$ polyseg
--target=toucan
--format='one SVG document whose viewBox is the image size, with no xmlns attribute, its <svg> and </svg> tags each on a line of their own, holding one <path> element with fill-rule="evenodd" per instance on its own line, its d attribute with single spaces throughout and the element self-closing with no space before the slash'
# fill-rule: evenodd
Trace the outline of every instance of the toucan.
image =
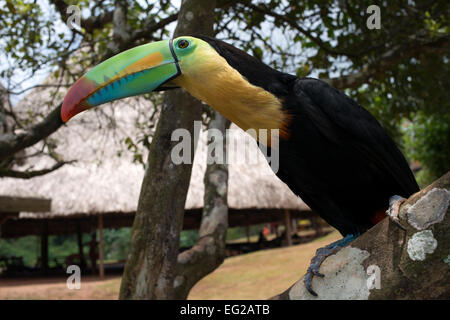
<svg viewBox="0 0 450 320">
<path fill-rule="evenodd" d="M 223 41 L 202 35 L 176 37 L 175 38 L 142 45 L 123 52 L 99 64 L 74 83 L 65 97 L 61 110 L 61 118 L 65 122 L 78 113 L 101 104 L 126 97 L 181 87 L 200 100 L 206 103 L 244 130 L 254 129 L 279 130 L 279 139 L 275 146 L 265 141 L 269 149 L 278 148 L 279 162 L 278 177 L 315 212 L 342 234 L 343 238 L 317 251 L 304 278 L 305 286 L 311 294 L 316 295 L 312 287 L 313 276 L 323 276 L 318 269 L 326 257 L 333 254 L 380 221 L 389 214 L 395 223 L 399 203 L 419 190 L 417 183 L 405 157 L 377 120 L 357 102 L 324 81 L 312 78 L 302 78 L 275 70 L 249 54 Z"/>
</svg>

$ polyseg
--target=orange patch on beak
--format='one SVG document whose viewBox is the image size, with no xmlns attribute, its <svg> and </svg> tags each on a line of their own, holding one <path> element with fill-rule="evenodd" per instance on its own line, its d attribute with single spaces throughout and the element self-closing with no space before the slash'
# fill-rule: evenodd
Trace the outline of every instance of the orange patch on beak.
<svg viewBox="0 0 450 320">
<path fill-rule="evenodd" d="M 155 52 L 133 63 L 128 66 L 122 71 L 117 74 L 117 77 L 120 78 L 129 74 L 135 73 L 144 70 L 148 69 L 161 64 L 164 60 L 164 56 L 160 53 L 159 52 Z"/>
</svg>

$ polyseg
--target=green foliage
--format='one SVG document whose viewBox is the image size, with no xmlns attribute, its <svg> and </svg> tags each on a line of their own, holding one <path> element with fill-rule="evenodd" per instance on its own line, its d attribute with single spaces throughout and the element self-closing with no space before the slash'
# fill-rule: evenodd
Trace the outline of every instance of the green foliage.
<svg viewBox="0 0 450 320">
<path fill-rule="evenodd" d="M 28 267 L 32 267 L 36 266 L 40 253 L 40 237 L 36 236 L 28 236 L 15 239 L 0 239 L 0 256 L 9 256 L 22 257 L 25 265 Z M 131 228 L 123 228 L 119 229 L 104 229 L 104 246 L 105 260 L 114 261 L 125 260 L 129 248 Z M 76 235 L 66 235 L 62 236 L 49 236 L 49 267 L 63 266 L 66 258 L 70 255 L 79 253 Z M 82 241 L 83 242 L 85 259 L 89 259 L 89 243 L 91 240 L 91 235 L 87 234 L 83 234 Z"/>
<path fill-rule="evenodd" d="M 425 186 L 438 178 L 450 170 L 450 112 L 444 113 L 439 115 L 437 114 L 427 115 L 421 112 L 416 115 L 411 123 L 406 124 L 404 129 L 405 133 L 404 137 L 406 146 L 411 157 L 421 163 L 424 167 L 419 173 L 418 178 L 420 185 Z"/>
<path fill-rule="evenodd" d="M 7 257 L 22 257 L 25 265 L 31 267 L 36 265 L 37 260 L 38 256 L 37 254 L 39 246 L 39 238 L 35 236 L 28 236 L 15 239 L 0 239 L 0 256 Z"/>
<path fill-rule="evenodd" d="M 227 233 L 226 239 L 229 240 L 243 239 L 247 237 L 247 231 L 245 227 L 234 227 L 232 228 L 228 228 Z M 264 225 L 265 224 L 259 224 L 261 225 L 256 225 L 250 226 L 249 231 L 249 236 L 253 236 L 258 235 L 262 229 Z"/>
<path fill-rule="evenodd" d="M 196 242 L 198 237 L 198 233 L 197 230 L 185 230 L 181 232 L 180 239 L 180 248 L 192 247 Z"/>
<path fill-rule="evenodd" d="M 131 230 L 130 226 L 125 228 L 117 229 L 104 229 L 104 244 L 105 260 L 114 261 L 123 261 L 125 260 L 129 250 L 131 234 Z"/>
<path fill-rule="evenodd" d="M 26 267 L 35 267 L 40 255 L 40 237 L 36 236 L 28 236 L 15 239 L 0 239 L 0 256 L 14 257 L 22 257 Z M 124 261 L 129 251 L 131 232 L 131 228 L 127 227 L 119 229 L 104 229 L 103 235 L 105 260 L 110 261 Z M 70 255 L 78 253 L 78 247 L 77 240 L 75 235 L 67 235 L 63 236 L 49 236 L 49 267 L 64 266 L 65 258 Z M 198 236 L 197 230 L 183 230 L 180 236 L 180 248 L 192 247 L 196 243 Z M 227 240 L 243 239 L 247 236 L 245 227 L 236 227 L 227 229 Z M 85 259 L 89 259 L 89 244 L 92 235 L 84 234 L 82 240 L 84 247 L 84 251 Z M 258 235 L 263 225 L 250 226 L 250 236 Z"/>
<path fill-rule="evenodd" d="M 15 239 L 0 239 L 0 256 L 9 256 L 22 257 L 25 265 L 31 267 L 36 266 L 37 260 L 40 255 L 40 237 L 36 236 L 28 236 Z M 103 235 L 105 260 L 110 261 L 121 261 L 125 260 L 129 249 L 131 233 L 131 228 L 128 227 L 119 229 L 104 229 Z M 75 235 L 67 235 L 63 236 L 49 236 L 49 266 L 54 268 L 57 264 L 63 265 L 67 256 L 78 253 L 78 247 L 77 240 Z M 198 235 L 197 230 L 183 230 L 180 236 L 180 248 L 191 247 L 196 243 Z M 227 239 L 231 240 L 246 237 L 246 233 L 245 228 L 230 228 L 228 231 Z M 89 257 L 89 244 L 92 235 L 84 234 L 82 240 L 84 247 L 84 255 L 87 260 Z M 260 226 L 251 226 L 251 235 L 259 234 Z"/>
</svg>

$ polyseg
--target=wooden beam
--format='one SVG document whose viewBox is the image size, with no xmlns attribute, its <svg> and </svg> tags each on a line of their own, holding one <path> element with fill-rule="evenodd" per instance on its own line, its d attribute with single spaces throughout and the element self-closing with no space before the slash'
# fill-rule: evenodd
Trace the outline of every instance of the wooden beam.
<svg viewBox="0 0 450 320">
<path fill-rule="evenodd" d="M 0 212 L 0 225 L 5 222 L 9 219 L 16 218 L 19 216 L 19 212 Z"/>
<path fill-rule="evenodd" d="M 100 278 L 104 278 L 104 263 L 103 244 L 103 215 L 99 213 L 98 218 L 99 238 L 99 274 Z"/>
<path fill-rule="evenodd" d="M 291 228 L 292 222 L 290 212 L 288 209 L 285 209 L 285 234 L 287 245 L 287 246 L 291 246 L 292 244 L 292 239 Z"/>
<path fill-rule="evenodd" d="M 20 197 L 0 196 L 0 212 L 49 212 L 51 209 L 51 200 L 49 199 L 36 198 L 26 197 Z"/>
</svg>

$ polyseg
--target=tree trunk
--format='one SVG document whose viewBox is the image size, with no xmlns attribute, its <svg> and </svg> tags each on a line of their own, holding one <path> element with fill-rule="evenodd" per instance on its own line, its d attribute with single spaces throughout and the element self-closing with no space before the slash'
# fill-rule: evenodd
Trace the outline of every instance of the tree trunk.
<svg viewBox="0 0 450 320">
<path fill-rule="evenodd" d="M 313 281 L 313 288 L 318 294 L 318 298 L 314 297 L 307 292 L 301 279 L 286 291 L 272 298 L 293 300 L 300 299 L 450 299 L 450 235 L 448 231 L 450 227 L 449 205 L 450 197 L 450 172 L 411 197 L 400 207 L 399 221 L 406 231 L 402 230 L 388 219 L 385 219 L 336 254 L 326 259 L 319 270 L 326 276 L 323 278 L 315 277 Z"/>
<path fill-rule="evenodd" d="M 179 238 L 182 226 L 185 202 L 190 180 L 192 164 L 185 164 L 175 165 L 171 159 L 171 150 L 179 142 L 171 141 L 171 135 L 174 130 L 181 128 L 187 129 L 194 139 L 194 120 L 201 120 L 201 103 L 182 90 L 174 90 L 165 94 L 161 115 L 150 147 L 146 170 L 142 186 L 136 215 L 132 229 L 130 251 L 123 275 L 120 292 L 120 299 L 173 299 L 174 289 L 173 282 L 175 275 L 179 245 Z M 175 36 L 184 35 L 196 32 L 211 35 L 213 29 L 215 1 L 203 0 L 183 0 L 180 10 Z M 195 141 L 191 141 L 194 146 Z"/>
<path fill-rule="evenodd" d="M 204 180 L 205 189 L 204 200 L 204 205 L 197 243 L 190 249 L 178 255 L 177 273 L 174 284 L 175 294 L 175 299 L 186 299 L 191 289 L 197 282 L 220 266 L 225 258 L 226 234 L 228 226 L 228 211 L 227 200 L 228 178 L 228 168 L 224 160 L 223 164 L 213 163 L 207 165 Z M 222 149 L 222 155 L 226 158 L 226 130 L 229 126 L 230 122 L 217 112 L 211 109 L 212 116 L 208 128 L 208 150 L 207 154 L 210 155 L 212 150 Z M 219 130 L 224 138 L 222 141 L 215 141 L 216 137 L 212 138 L 211 130 Z"/>
</svg>

